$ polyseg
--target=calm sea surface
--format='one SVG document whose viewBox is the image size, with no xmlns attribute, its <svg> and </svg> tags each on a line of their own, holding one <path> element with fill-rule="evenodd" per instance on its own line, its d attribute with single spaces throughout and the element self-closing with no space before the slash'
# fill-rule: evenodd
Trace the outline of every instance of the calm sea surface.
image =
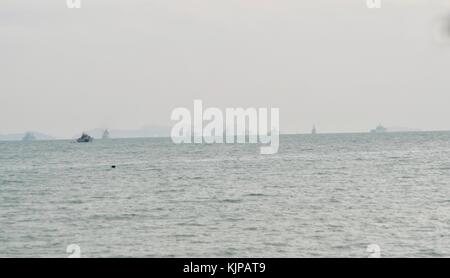
<svg viewBox="0 0 450 278">
<path fill-rule="evenodd" d="M 450 256 L 450 133 L 446 132 L 421 133 L 304 135 L 281 136 L 279 154 L 260 156 L 259 145 L 245 144 L 223 145 L 175 145 L 168 139 L 139 139 L 97 140 L 92 143 L 80 144 L 67 141 L 0 142 L 0 257 L 67 257 L 66 248 L 70 243 L 80 245 L 82 257 L 120 257 L 124 256 L 147 257 L 258 257 L 262 256 L 277 257 L 368 257 L 367 245 L 378 244 L 382 257 L 432 257 Z"/>
</svg>

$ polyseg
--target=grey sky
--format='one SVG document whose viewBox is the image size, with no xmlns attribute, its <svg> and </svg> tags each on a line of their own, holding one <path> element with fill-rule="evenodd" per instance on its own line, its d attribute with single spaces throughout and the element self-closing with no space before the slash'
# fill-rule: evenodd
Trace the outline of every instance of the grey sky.
<svg viewBox="0 0 450 278">
<path fill-rule="evenodd" d="M 202 99 L 206 107 L 280 107 L 281 132 L 308 132 L 314 122 L 322 132 L 366 131 L 378 124 L 426 129 L 450 129 L 450 45 L 445 28 L 450 29 L 450 2 L 443 0 L 384 0 L 381 9 L 367 9 L 365 0 L 318 0 L 310 1 L 288 0 L 141 0 L 83 0 L 83 9 L 68 9 L 64 0 L 1 0 L 0 5 L 0 134 L 36 130 L 59 136 L 69 137 L 81 131 L 97 127 L 122 128 L 138 128 L 147 124 L 171 125 L 170 116 L 172 109 L 179 106 L 192 107 L 194 99 Z"/>
</svg>

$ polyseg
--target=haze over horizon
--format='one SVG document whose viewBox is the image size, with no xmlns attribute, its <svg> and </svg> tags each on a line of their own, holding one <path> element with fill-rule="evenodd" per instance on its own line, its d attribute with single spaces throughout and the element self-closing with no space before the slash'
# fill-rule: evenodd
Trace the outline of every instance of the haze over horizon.
<svg viewBox="0 0 450 278">
<path fill-rule="evenodd" d="M 450 2 L 443 0 L 402 0 L 382 1 L 382 9 L 367 9 L 365 0 L 336 1 L 322 0 L 303 2 L 291 0 L 231 0 L 225 1 L 189 0 L 110 1 L 100 0 L 82 1 L 82 9 L 67 9 L 65 1 L 45 0 L 38 1 L 2 0 L 0 7 L 0 134 L 21 133 L 28 131 L 37 131 L 61 138 L 69 138 L 82 131 L 104 127 L 111 129 L 138 129 L 146 125 L 173 126 L 170 116 L 173 109 L 179 107 L 193 108 L 193 99 L 202 99 L 205 107 L 280 107 L 281 133 L 308 133 L 314 123 L 320 132 L 365 132 L 379 124 L 426 130 L 450 130 L 450 93 L 448 75 L 450 62 Z"/>
</svg>

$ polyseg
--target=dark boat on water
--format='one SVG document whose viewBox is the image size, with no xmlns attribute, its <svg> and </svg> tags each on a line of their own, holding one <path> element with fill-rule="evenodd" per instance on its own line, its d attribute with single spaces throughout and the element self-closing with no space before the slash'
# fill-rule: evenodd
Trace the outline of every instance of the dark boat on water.
<svg viewBox="0 0 450 278">
<path fill-rule="evenodd" d="M 76 140 L 79 143 L 85 143 L 92 142 L 94 138 L 85 133 L 83 133 L 81 137 Z"/>
</svg>

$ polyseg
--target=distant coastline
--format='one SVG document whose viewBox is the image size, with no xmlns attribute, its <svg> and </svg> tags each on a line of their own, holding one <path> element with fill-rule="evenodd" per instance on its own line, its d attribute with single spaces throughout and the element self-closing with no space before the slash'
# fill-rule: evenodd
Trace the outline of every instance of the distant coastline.
<svg viewBox="0 0 450 278">
<path fill-rule="evenodd" d="M 32 131 L 26 131 L 28 132 L 9 134 L 0 134 L 0 141 L 20 141 L 28 134 L 32 134 L 35 138 L 35 140 L 55 140 L 56 138 L 52 136 L 43 133 Z"/>
<path fill-rule="evenodd" d="M 112 134 L 111 139 L 127 139 L 160 138 L 170 138 L 170 132 L 161 132 L 157 133 L 151 132 L 146 132 L 142 130 L 111 130 L 110 133 Z M 380 134 L 390 134 L 415 133 L 450 132 L 450 130 L 430 130 L 408 129 L 389 129 L 388 127 L 387 131 Z M 64 137 L 55 137 L 39 132 L 30 132 L 36 137 L 35 141 L 69 140 L 74 140 L 80 136 L 77 134 L 70 138 Z M 0 134 L 0 142 L 15 141 L 22 141 L 24 136 L 29 132 L 23 132 L 25 133 L 4 134 Z M 377 135 L 370 132 L 354 131 L 356 132 L 322 132 L 314 135 L 343 135 L 358 134 Z M 104 129 L 93 129 L 93 130 L 86 132 L 96 139 L 101 139 Z M 280 133 L 280 136 L 289 136 L 296 135 L 309 136 L 313 134 L 306 132 L 290 132 L 285 133 Z"/>
<path fill-rule="evenodd" d="M 109 130 L 109 136 L 111 139 L 128 138 L 142 138 L 165 137 L 170 137 L 170 132 L 171 128 L 163 126 L 145 126 L 139 129 L 113 129 Z M 22 133 L 6 134 L 0 134 L 0 141 L 21 141 L 27 133 L 33 134 L 38 141 L 49 140 L 67 140 L 79 138 L 82 132 L 88 134 L 96 139 L 101 139 L 106 128 L 97 128 L 80 132 L 70 137 L 60 137 L 54 136 L 39 132 L 31 131 L 27 131 Z"/>
</svg>

